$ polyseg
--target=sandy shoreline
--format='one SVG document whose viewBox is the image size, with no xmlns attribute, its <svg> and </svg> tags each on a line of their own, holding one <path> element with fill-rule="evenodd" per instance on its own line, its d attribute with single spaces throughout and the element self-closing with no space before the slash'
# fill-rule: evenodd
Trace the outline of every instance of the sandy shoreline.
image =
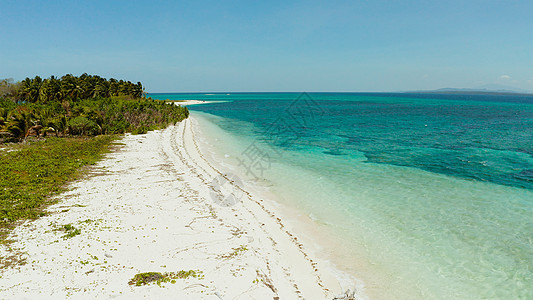
<svg viewBox="0 0 533 300">
<path fill-rule="evenodd" d="M 124 138 L 122 150 L 108 155 L 94 170 L 95 175 L 83 181 L 72 184 L 72 190 L 59 196 L 59 203 L 48 208 L 52 213 L 33 222 L 27 222 L 13 231 L 12 238 L 16 241 L 10 246 L 24 253 L 25 265 L 3 269 L 0 273 L 0 298 L 64 298 L 70 296 L 77 298 L 132 298 L 231 299 L 332 299 L 344 290 L 336 276 L 337 271 L 327 261 L 317 258 L 311 247 L 304 245 L 279 216 L 275 205 L 240 186 L 203 156 L 195 137 L 197 122 L 193 117 L 167 129 L 136 136 L 129 135 Z M 201 270 L 203 278 L 178 279 L 175 284 L 153 285 L 138 287 L 128 285 L 128 281 L 139 272 L 176 272 L 181 270 Z M 63 224 L 71 224 L 81 230 L 80 234 L 68 239 L 63 239 L 64 232 L 57 230 Z M 6 249 L 2 245 L 0 255 L 6 255 Z"/>
<path fill-rule="evenodd" d="M 174 104 L 182 106 L 193 105 L 203 104 L 207 103 L 206 101 L 202 100 L 182 100 L 178 101 L 175 101 L 173 102 Z"/>
</svg>

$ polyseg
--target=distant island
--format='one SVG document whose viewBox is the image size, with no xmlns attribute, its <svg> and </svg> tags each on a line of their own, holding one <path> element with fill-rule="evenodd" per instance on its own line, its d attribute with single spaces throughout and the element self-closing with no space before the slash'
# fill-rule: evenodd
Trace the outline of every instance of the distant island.
<svg viewBox="0 0 533 300">
<path fill-rule="evenodd" d="M 407 91 L 407 93 L 420 93 L 443 94 L 461 94 L 484 95 L 529 95 L 527 96 L 533 95 L 533 93 L 526 90 L 503 85 L 494 84 L 490 85 L 486 85 L 476 88 L 444 88 L 433 90 L 425 90 Z"/>
</svg>

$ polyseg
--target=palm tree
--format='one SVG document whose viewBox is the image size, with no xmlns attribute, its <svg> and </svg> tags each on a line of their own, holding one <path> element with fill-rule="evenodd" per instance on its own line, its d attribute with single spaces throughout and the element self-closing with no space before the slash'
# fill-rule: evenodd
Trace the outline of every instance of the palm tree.
<svg viewBox="0 0 533 300">
<path fill-rule="evenodd" d="M 54 114 L 50 106 L 44 106 L 35 110 L 36 121 L 37 125 L 41 125 L 43 130 L 44 130 L 44 136 L 46 136 L 47 132 L 50 131 L 56 131 L 53 125 L 53 120 Z"/>
<path fill-rule="evenodd" d="M 89 75 L 86 72 L 79 77 L 77 81 L 79 82 L 77 84 L 80 88 L 80 93 L 79 97 L 82 99 L 85 99 L 93 97 L 95 85 L 95 79 L 93 76 Z"/>
<path fill-rule="evenodd" d="M 107 97 L 108 95 L 108 88 L 104 82 L 98 82 L 95 87 L 94 90 L 92 97 L 94 98 L 99 97 Z"/>
<path fill-rule="evenodd" d="M 47 103 L 52 97 L 52 90 L 51 86 L 50 81 L 49 79 L 45 79 L 42 83 L 39 90 L 39 101 L 42 103 Z"/>
<path fill-rule="evenodd" d="M 137 82 L 137 84 L 132 86 L 132 96 L 135 98 L 143 98 L 145 93 L 141 82 Z"/>
<path fill-rule="evenodd" d="M 37 76 L 35 78 L 31 80 L 31 83 L 28 95 L 29 96 L 28 101 L 34 103 L 38 101 L 39 99 L 39 92 L 42 81 L 41 77 Z"/>
<path fill-rule="evenodd" d="M 32 80 L 28 77 L 24 79 L 21 84 L 21 100 L 24 101 L 30 102 L 31 95 L 32 89 Z"/>
<path fill-rule="evenodd" d="M 54 76 L 51 76 L 48 80 L 49 94 L 48 101 L 58 100 L 62 100 L 61 85 L 60 81 Z"/>
<path fill-rule="evenodd" d="M 61 84 L 61 92 L 63 96 L 64 97 L 68 97 L 66 96 L 73 98 L 76 88 L 77 84 L 76 82 L 76 78 L 70 74 L 68 74 L 63 76 L 60 80 Z"/>
<path fill-rule="evenodd" d="M 68 122 L 66 116 L 62 115 L 55 117 L 49 121 L 48 125 L 54 130 L 56 137 L 60 137 L 59 136 L 60 133 L 64 136 L 68 127 Z"/>
<path fill-rule="evenodd" d="M 0 107 L 0 131 L 7 131 L 7 124 L 8 110 Z"/>
<path fill-rule="evenodd" d="M 15 138 L 19 139 L 26 138 L 29 133 L 29 131 L 32 126 L 32 115 L 30 111 L 25 107 L 20 107 L 19 109 L 13 110 L 8 118 L 7 129 Z"/>
<path fill-rule="evenodd" d="M 119 94 L 119 84 L 116 79 L 112 78 L 110 79 L 109 80 L 109 96 L 118 96 Z"/>
<path fill-rule="evenodd" d="M 84 93 L 85 91 L 81 85 L 77 84 L 76 85 L 74 89 L 72 95 L 73 99 L 80 99 L 84 98 Z"/>
</svg>

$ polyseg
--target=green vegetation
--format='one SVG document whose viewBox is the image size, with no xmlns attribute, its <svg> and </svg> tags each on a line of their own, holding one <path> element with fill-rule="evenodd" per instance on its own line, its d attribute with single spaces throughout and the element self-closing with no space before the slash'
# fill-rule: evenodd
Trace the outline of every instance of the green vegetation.
<svg viewBox="0 0 533 300">
<path fill-rule="evenodd" d="M 178 272 L 158 273 L 160 272 L 148 272 L 136 274 L 129 282 L 129 285 L 133 285 L 138 286 L 146 285 L 154 282 L 158 285 L 169 282 L 174 284 L 176 279 L 186 279 L 190 277 L 196 278 L 203 279 L 202 271 L 197 270 L 193 270 L 185 271 L 182 270 Z"/>
<path fill-rule="evenodd" d="M 0 140 L 11 141 L 21 141 L 32 135 L 39 137 L 54 136 L 58 137 L 71 136 L 93 136 L 103 134 L 118 134 L 129 132 L 136 134 L 141 134 L 151 130 L 159 129 L 182 120 L 188 117 L 188 110 L 184 107 L 149 99 L 139 99 L 100 98 L 74 101 L 52 102 L 48 104 L 30 103 L 21 103 L 17 104 L 5 99 L 0 99 Z"/>
<path fill-rule="evenodd" d="M 244 245 L 240 245 L 240 246 L 236 248 L 232 248 L 233 251 L 231 253 L 223 255 L 221 255 L 218 257 L 225 259 L 229 259 L 234 258 L 238 256 L 242 253 L 243 253 L 248 250 Z"/>
<path fill-rule="evenodd" d="M 50 135 L 58 137 L 73 136 L 94 136 L 104 134 L 118 134 L 129 132 L 136 134 L 141 134 L 151 130 L 163 128 L 187 118 L 189 113 L 186 107 L 178 106 L 171 103 L 144 98 L 144 94 L 141 82 L 134 84 L 128 81 L 103 78 L 84 74 L 79 77 L 66 75 L 57 80 L 54 76 L 43 80 L 38 76 L 33 79 L 27 78 L 21 82 L 15 83 L 9 80 L 0 80 L 0 142 L 26 140 L 28 136 L 46 137 Z"/>
<path fill-rule="evenodd" d="M 0 229 L 3 234 L 15 221 L 23 219 L 33 219 L 44 214 L 42 210 L 44 204 L 50 204 L 49 197 L 59 193 L 67 182 L 81 177 L 82 172 L 77 171 L 80 167 L 93 164 L 104 154 L 115 137 L 110 135 L 87 138 L 57 138 L 53 137 L 25 144 L 14 144 L 0 150 Z M 73 232 L 65 228 L 67 235 Z"/>
<path fill-rule="evenodd" d="M 185 107 L 146 98 L 142 84 L 85 74 L 78 77 L 68 74 L 60 78 L 52 77 L 44 79 L 38 76 L 32 79 L 27 78 L 20 82 L 6 79 L 0 81 L 0 242 L 4 240 L 9 229 L 19 220 L 36 218 L 44 214 L 43 209 L 49 202 L 50 196 L 58 194 L 66 183 L 80 177 L 79 168 L 96 162 L 116 138 L 115 134 L 130 132 L 134 134 L 142 134 L 148 131 L 163 128 L 187 118 L 190 112 Z M 79 234 L 80 230 L 69 224 L 63 226 L 65 240 Z M 17 144 L 7 144 L 7 142 L 24 142 Z"/>
<path fill-rule="evenodd" d="M 64 224 L 61 229 L 67 234 L 63 235 L 63 239 L 66 239 L 71 238 L 77 235 L 81 234 L 81 230 L 77 228 L 70 224 Z"/>
<path fill-rule="evenodd" d="M 112 78 L 108 80 L 96 75 L 89 75 L 86 73 L 78 77 L 68 74 L 58 78 L 54 76 L 44 79 L 38 76 L 32 78 L 27 78 L 20 82 L 15 82 L 11 79 L 6 79 L 0 80 L 0 97 L 8 97 L 13 98 L 17 101 L 23 101 L 33 103 L 43 103 L 70 100 L 96 98 L 100 97 L 105 98 L 116 96 L 127 96 L 131 98 L 144 98 L 144 88 L 140 82 L 134 83 L 129 81 L 119 80 Z"/>
</svg>

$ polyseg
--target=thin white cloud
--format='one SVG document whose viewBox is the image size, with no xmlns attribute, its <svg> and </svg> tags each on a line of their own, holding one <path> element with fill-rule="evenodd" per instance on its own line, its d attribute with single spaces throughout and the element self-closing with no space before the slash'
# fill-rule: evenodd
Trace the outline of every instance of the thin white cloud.
<svg viewBox="0 0 533 300">
<path fill-rule="evenodd" d="M 512 78 L 510 77 L 512 76 L 506 75 L 502 75 L 498 78 L 501 79 L 507 80 Z"/>
</svg>

